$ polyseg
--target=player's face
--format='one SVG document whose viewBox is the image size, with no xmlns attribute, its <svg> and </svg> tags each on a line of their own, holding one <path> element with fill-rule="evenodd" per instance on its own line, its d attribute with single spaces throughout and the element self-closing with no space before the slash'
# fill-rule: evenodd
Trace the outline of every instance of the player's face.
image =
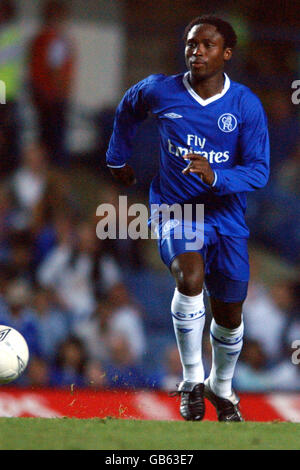
<svg viewBox="0 0 300 470">
<path fill-rule="evenodd" d="M 224 62 L 230 59 L 233 51 L 229 48 L 224 48 L 224 40 L 222 35 L 217 30 L 215 26 L 207 24 L 199 24 L 201 25 L 196 25 L 189 31 L 186 42 L 185 51 L 185 58 L 187 67 L 190 71 L 193 78 L 198 80 L 202 80 L 206 78 L 210 77 L 223 70 L 224 66 Z"/>
</svg>

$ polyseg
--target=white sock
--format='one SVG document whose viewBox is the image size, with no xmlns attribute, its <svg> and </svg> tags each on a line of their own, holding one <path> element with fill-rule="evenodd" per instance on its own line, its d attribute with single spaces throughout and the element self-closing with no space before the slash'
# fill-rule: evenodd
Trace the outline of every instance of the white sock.
<svg viewBox="0 0 300 470">
<path fill-rule="evenodd" d="M 204 379 L 204 370 L 202 360 L 202 337 L 205 320 L 205 309 L 203 299 L 203 290 L 199 295 L 193 296 L 187 296 L 179 292 L 176 287 L 171 306 L 174 329 L 181 361 L 183 368 L 183 380 L 193 382 L 203 383 Z"/>
<path fill-rule="evenodd" d="M 212 367 L 209 378 L 210 387 L 216 395 L 225 398 L 232 394 L 232 380 L 236 364 L 242 348 L 244 327 L 243 322 L 237 329 L 228 329 L 217 324 L 213 318 L 211 325 L 211 332 L 210 339 L 212 347 Z"/>
</svg>

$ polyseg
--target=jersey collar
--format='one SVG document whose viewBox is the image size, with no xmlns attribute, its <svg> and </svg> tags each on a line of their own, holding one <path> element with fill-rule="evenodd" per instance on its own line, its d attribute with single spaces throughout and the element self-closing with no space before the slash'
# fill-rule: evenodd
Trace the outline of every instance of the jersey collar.
<svg viewBox="0 0 300 470">
<path fill-rule="evenodd" d="M 205 106 L 223 97 L 230 87 L 230 80 L 226 73 L 224 73 L 225 80 L 223 90 L 219 93 L 211 97 L 206 99 L 202 99 L 193 89 L 190 84 L 188 79 L 189 75 L 189 72 L 186 72 L 183 77 L 183 83 L 185 87 L 189 93 L 200 105 Z"/>
</svg>

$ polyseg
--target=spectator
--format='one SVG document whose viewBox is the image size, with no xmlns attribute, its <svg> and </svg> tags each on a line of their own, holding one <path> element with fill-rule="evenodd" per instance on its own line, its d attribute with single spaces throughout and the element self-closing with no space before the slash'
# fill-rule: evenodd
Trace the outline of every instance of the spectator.
<svg viewBox="0 0 300 470">
<path fill-rule="evenodd" d="M 29 387 L 42 388 L 50 386 L 50 371 L 49 362 L 44 359 L 40 357 L 35 356 L 31 357 L 27 367 L 24 378 L 20 383 L 20 385 Z"/>
<path fill-rule="evenodd" d="M 65 2 L 53 0 L 47 2 L 43 12 L 43 24 L 40 30 L 33 40 L 30 49 L 29 71 L 32 96 L 37 113 L 41 141 L 45 144 L 52 163 L 65 167 L 69 165 L 69 159 L 66 144 L 67 116 L 74 73 L 74 47 L 72 41 L 66 34 L 65 29 L 68 10 Z"/>
<path fill-rule="evenodd" d="M 141 307 L 130 298 L 130 295 L 125 285 L 121 283 L 117 283 L 109 290 L 108 297 L 108 301 L 112 308 L 112 314 L 108 319 L 107 324 L 109 332 L 111 336 L 120 335 L 126 338 L 133 358 L 137 361 L 140 361 L 146 349 L 146 342 L 142 318 Z"/>
<path fill-rule="evenodd" d="M 5 299 L 7 290 L 10 282 L 12 278 L 12 271 L 10 267 L 8 265 L 4 264 L 0 264 L 0 318 L 8 318 L 9 316 L 9 308 Z"/>
<path fill-rule="evenodd" d="M 108 326 L 109 318 L 113 313 L 112 307 L 107 300 L 103 299 L 98 304 L 91 318 L 76 322 L 73 327 L 74 334 L 85 342 L 89 356 L 95 361 L 101 361 L 110 359 Z"/>
<path fill-rule="evenodd" d="M 55 248 L 51 252 L 41 265 L 38 271 L 38 279 L 41 284 L 48 287 L 52 287 L 57 293 L 60 300 L 67 310 L 73 312 L 75 322 L 90 317 L 95 309 L 97 296 L 106 291 L 116 283 L 120 281 L 120 272 L 118 267 L 112 258 L 105 253 L 103 243 L 96 238 L 95 228 L 87 222 L 82 222 L 78 228 L 77 235 L 77 240 L 73 243 L 62 243 Z"/>
<path fill-rule="evenodd" d="M 110 344 L 111 360 L 103 364 L 105 369 L 108 387 L 114 389 L 122 388 L 137 389 L 153 387 L 159 387 L 159 377 L 155 375 L 150 374 L 144 369 L 142 365 L 137 363 L 131 353 L 127 338 L 120 336 L 115 336 L 111 338 Z"/>
<path fill-rule="evenodd" d="M 235 387 L 240 391 L 247 391 L 251 392 L 256 391 L 267 391 L 270 387 L 270 382 L 268 374 L 267 361 L 266 357 L 259 342 L 248 340 L 245 344 L 239 365 L 237 367 L 235 382 Z"/>
<path fill-rule="evenodd" d="M 75 333 L 86 342 L 90 356 L 96 359 L 107 360 L 110 358 L 110 346 L 111 338 L 117 336 L 121 336 L 126 339 L 132 358 L 140 363 L 146 350 L 146 344 L 143 324 L 140 309 L 130 297 L 128 292 L 124 284 L 118 283 L 110 289 L 106 298 L 99 301 L 95 313 L 89 321 L 78 322 L 75 328 Z"/>
<path fill-rule="evenodd" d="M 119 201 L 119 195 L 115 181 L 107 183 L 108 182 L 104 180 L 97 195 L 98 200 L 103 201 L 107 204 L 111 204 L 115 210 L 110 213 L 95 217 L 96 230 L 99 238 L 101 238 L 102 230 L 104 229 L 102 220 L 104 220 L 108 227 L 112 227 L 118 234 L 120 230 L 120 223 L 128 232 L 128 227 L 134 217 L 128 217 L 128 214 L 126 210 L 122 210 Z M 111 239 L 107 239 L 106 242 L 109 242 L 120 265 L 126 269 L 127 268 L 138 269 L 143 267 L 145 263 L 144 257 L 145 255 L 145 247 L 144 240 L 140 239 L 133 240 L 131 237 L 125 237 L 121 238 L 113 236 Z M 98 232 L 98 222 L 102 229 Z M 145 200 L 141 198 L 140 202 L 145 204 Z M 109 232 L 109 228 L 105 228 L 105 232 Z M 129 200 L 128 205 L 132 202 Z"/>
<path fill-rule="evenodd" d="M 289 391 L 300 391 L 300 364 L 299 360 L 300 356 L 299 352 L 300 338 L 300 316 L 299 312 L 291 317 L 290 322 L 288 326 L 283 333 L 285 341 L 285 348 L 284 353 L 279 363 L 271 369 L 269 378 L 272 388 L 276 390 Z"/>
<path fill-rule="evenodd" d="M 169 391 L 171 392 L 176 390 L 178 385 L 182 380 L 182 368 L 178 351 L 177 345 L 172 345 L 167 347 L 164 355 L 163 374 L 160 383 L 160 388 L 163 390 Z"/>
<path fill-rule="evenodd" d="M 40 229 L 35 236 L 34 241 L 34 265 L 37 267 L 56 246 L 68 244 L 72 245 L 74 237 L 74 233 L 76 232 L 76 224 L 77 220 L 73 215 L 59 209 L 57 209 L 53 214 L 51 220 Z"/>
<path fill-rule="evenodd" d="M 294 352 L 291 348 L 290 355 L 291 356 L 287 356 L 272 368 L 270 371 L 268 379 L 269 381 L 269 385 L 272 390 L 283 391 L 300 391 L 300 363 L 292 363 L 292 353 Z"/>
<path fill-rule="evenodd" d="M 13 233 L 16 228 L 16 213 L 11 194 L 8 188 L 5 184 L 1 184 L 0 187 L 0 262 L 8 262 L 9 259 L 10 245 L 9 243 L 11 234 Z"/>
<path fill-rule="evenodd" d="M 107 377 L 101 362 L 99 361 L 88 361 L 88 362 L 85 367 L 85 379 L 86 385 L 92 388 L 106 388 L 107 386 Z"/>
<path fill-rule="evenodd" d="M 300 142 L 299 142 L 294 152 L 290 155 L 288 160 L 283 162 L 278 169 L 278 176 L 277 181 L 280 189 L 286 191 L 292 195 L 298 195 L 299 197 L 300 191 L 299 185 L 300 177 Z"/>
<path fill-rule="evenodd" d="M 11 234 L 9 242 L 10 246 L 10 250 L 9 263 L 14 273 L 14 277 L 19 280 L 23 280 L 30 284 L 32 284 L 34 280 L 34 275 L 32 263 L 33 247 L 33 242 L 31 234 L 29 231 L 22 231 L 18 232 Z"/>
<path fill-rule="evenodd" d="M 54 359 L 60 344 L 67 339 L 70 329 L 68 315 L 60 309 L 55 303 L 53 293 L 45 288 L 38 287 L 34 294 L 33 306 L 38 318 L 38 333 L 41 345 L 42 356 L 50 362 Z"/>
<path fill-rule="evenodd" d="M 46 155 L 45 150 L 42 145 L 36 143 L 32 143 L 25 148 L 23 158 L 22 164 L 12 176 L 11 185 L 12 193 L 15 197 L 16 203 L 21 213 L 22 218 L 26 227 L 31 225 L 32 212 L 37 204 L 42 198 L 46 188 L 47 180 L 47 174 Z"/>
<path fill-rule="evenodd" d="M 28 284 L 23 281 L 17 280 L 13 280 L 8 284 L 5 298 L 8 308 L 0 312 L 0 324 L 2 324 L 13 327 L 21 333 L 27 341 L 30 354 L 40 356 L 41 354 L 41 348 L 38 324 L 38 320 L 34 312 L 30 307 L 32 299 L 32 292 Z"/>
<path fill-rule="evenodd" d="M 42 198 L 38 202 L 33 209 L 33 213 L 31 230 L 35 236 L 38 236 L 45 227 L 51 228 L 58 213 L 63 214 L 68 218 L 69 217 L 75 218 L 76 217 L 82 216 L 82 212 L 78 194 L 73 187 L 71 181 L 70 174 L 64 174 L 60 171 L 50 169 L 48 173 L 47 184 Z"/>
<path fill-rule="evenodd" d="M 2 177 L 15 169 L 19 163 L 20 123 L 18 109 L 18 104 L 21 87 L 21 82 L 24 56 L 22 45 L 22 38 L 18 27 L 15 21 L 16 17 L 16 11 L 14 2 L 10 0 L 0 0 L 0 78 L 5 84 L 5 95 L 6 100 L 3 103 L 3 88 L 1 88 L 0 107 L 0 120 L 1 124 L 0 133 L 0 151 L 1 155 L 0 164 L 0 173 Z"/>
<path fill-rule="evenodd" d="M 253 251 L 251 258 L 251 276 L 247 298 L 244 304 L 244 316 L 246 341 L 249 340 L 257 341 L 260 345 L 268 361 L 275 363 L 281 356 L 283 352 L 283 340 L 282 335 L 289 322 L 289 317 L 293 302 L 292 294 L 289 283 L 282 280 L 272 286 L 272 288 L 267 289 L 260 278 L 260 260 L 258 254 Z"/>
<path fill-rule="evenodd" d="M 283 163 L 288 163 L 291 154 L 296 151 L 296 146 L 298 141 L 300 128 L 296 107 L 292 104 L 289 92 L 284 91 L 289 89 L 289 87 L 285 89 L 271 89 L 267 111 L 268 111 L 268 115 L 270 136 L 271 153 L 273 163 L 271 173 L 271 178 L 277 172 L 279 167 L 281 167 Z M 289 86 L 292 81 L 291 79 Z M 282 75 L 280 79 L 282 80 Z"/>
<path fill-rule="evenodd" d="M 83 342 L 74 336 L 70 336 L 63 342 L 61 344 L 57 352 L 54 366 L 51 371 L 51 377 L 50 382 L 51 386 L 63 387 L 70 386 L 83 387 L 85 384 L 84 368 L 87 363 L 87 356 Z"/>
</svg>

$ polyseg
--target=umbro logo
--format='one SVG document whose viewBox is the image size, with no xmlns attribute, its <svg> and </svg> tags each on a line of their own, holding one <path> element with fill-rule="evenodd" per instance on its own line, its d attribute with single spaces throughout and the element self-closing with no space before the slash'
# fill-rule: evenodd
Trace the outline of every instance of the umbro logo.
<svg viewBox="0 0 300 470">
<path fill-rule="evenodd" d="M 183 116 L 172 112 L 171 113 L 167 113 L 163 115 L 167 117 L 169 118 L 174 119 L 182 118 Z"/>
<path fill-rule="evenodd" d="M 178 331 L 184 334 L 193 331 L 193 329 L 183 328 L 177 328 Z"/>
</svg>

